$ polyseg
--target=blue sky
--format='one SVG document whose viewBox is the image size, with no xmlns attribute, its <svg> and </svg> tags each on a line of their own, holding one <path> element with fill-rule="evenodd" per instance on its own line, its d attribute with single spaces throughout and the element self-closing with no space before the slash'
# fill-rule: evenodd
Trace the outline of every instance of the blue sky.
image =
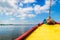
<svg viewBox="0 0 60 40">
<path fill-rule="evenodd" d="M 50 4 L 49 6 L 50 3 L 50 0 L 0 0 L 0 24 L 37 24 L 43 22 L 43 20 L 47 18 L 48 17 L 49 9 Z M 60 0 L 52 0 L 51 13 L 51 15 L 52 19 L 58 22 L 60 22 Z"/>
</svg>

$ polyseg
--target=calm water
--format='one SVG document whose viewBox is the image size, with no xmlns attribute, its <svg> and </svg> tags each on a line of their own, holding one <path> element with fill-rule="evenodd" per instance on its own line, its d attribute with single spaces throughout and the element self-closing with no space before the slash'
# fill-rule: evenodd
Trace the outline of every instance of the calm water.
<svg viewBox="0 0 60 40">
<path fill-rule="evenodd" d="M 36 24 L 16 24 L 10 25 L 6 24 L 4 25 L 0 25 L 0 40 L 13 40 L 28 30 Z"/>
</svg>

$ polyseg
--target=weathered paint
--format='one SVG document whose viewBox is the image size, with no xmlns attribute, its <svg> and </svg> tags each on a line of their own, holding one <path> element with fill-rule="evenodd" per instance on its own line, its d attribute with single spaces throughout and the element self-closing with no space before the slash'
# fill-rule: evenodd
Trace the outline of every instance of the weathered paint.
<svg viewBox="0 0 60 40">
<path fill-rule="evenodd" d="M 29 36 L 37 29 L 40 27 L 43 27 L 41 25 L 45 23 L 39 23 L 38 26 L 34 26 L 34 27 L 30 29 L 22 35 L 15 39 L 16 40 L 28 40 Z M 55 22 L 55 24 L 58 24 L 60 27 L 60 23 Z M 52 26 L 54 26 L 53 24 Z M 50 26 L 50 25 L 49 24 L 49 26 Z M 58 26 L 56 26 L 56 27 L 57 27 Z M 38 36 L 38 38 L 39 38 L 39 37 Z"/>
<path fill-rule="evenodd" d="M 40 27 L 39 27 L 26 38 L 25 40 L 60 40 L 60 24 L 58 24 L 52 25 L 44 24 Z"/>
</svg>

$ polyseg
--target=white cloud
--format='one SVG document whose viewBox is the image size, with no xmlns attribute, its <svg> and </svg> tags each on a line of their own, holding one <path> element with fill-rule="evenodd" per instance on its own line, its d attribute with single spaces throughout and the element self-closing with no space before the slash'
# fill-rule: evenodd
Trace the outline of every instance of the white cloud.
<svg viewBox="0 0 60 40">
<path fill-rule="evenodd" d="M 34 8 L 32 7 L 21 8 L 21 6 L 18 10 L 17 7 L 18 6 L 14 4 L 18 1 L 16 0 L 1 0 L 0 3 L 1 4 L 0 7 L 0 12 L 6 12 L 5 13 L 5 15 L 10 16 L 8 15 L 12 16 L 12 15 L 19 18 L 19 19 L 23 20 L 27 18 L 27 17 L 32 18 L 36 16 L 36 15 L 32 13 L 34 12 L 30 12 L 34 10 L 36 14 L 39 14 L 43 12 L 46 13 L 50 12 L 48 10 L 50 5 L 48 4 L 50 4 L 50 0 L 46 0 L 45 3 L 45 5 L 43 6 L 38 5 L 34 4 Z M 37 1 L 34 0 L 25 0 L 19 4 L 22 6 L 23 6 L 23 3 L 32 3 Z M 10 20 L 15 20 L 15 18 L 10 18 Z M 52 1 L 52 4 L 56 3 L 54 2 L 56 1 Z M 8 21 L 7 23 L 9 23 Z M 4 13 L 2 13 L 2 14 L 3 14 Z"/>
<path fill-rule="evenodd" d="M 41 9 L 40 5 L 35 5 L 34 10 L 36 14 L 38 14 L 41 12 L 40 9 L 41 11 L 40 7 Z"/>
<path fill-rule="evenodd" d="M 45 13 L 49 13 L 50 5 L 50 0 L 46 0 L 45 3 L 45 5 L 44 6 L 36 5 L 35 4 L 34 10 L 36 14 Z M 52 0 L 52 1 L 51 5 L 55 4 L 56 0 Z"/>
<path fill-rule="evenodd" d="M 29 14 L 27 13 L 31 13 L 29 12 L 33 10 L 33 8 L 31 7 L 26 7 L 28 8 L 23 8 L 17 11 L 20 12 L 18 16 L 17 14 L 16 17 L 20 17 L 20 19 L 25 19 Z"/>
<path fill-rule="evenodd" d="M 24 12 L 28 12 L 33 10 L 33 8 L 31 7 L 26 7 L 28 8 L 23 8 L 22 12 L 23 11 Z"/>
<path fill-rule="evenodd" d="M 24 20 L 20 20 L 18 21 L 14 20 L 16 21 L 11 20 L 7 20 L 3 21 L 4 20 L 0 21 L 0 24 L 28 24 L 28 21 Z"/>
<path fill-rule="evenodd" d="M 26 18 L 27 14 L 22 14 L 17 16 L 20 16 L 21 21 L 22 20 Z"/>
<path fill-rule="evenodd" d="M 30 18 L 35 17 L 35 15 L 34 14 L 33 14 L 26 15 Z"/>
<path fill-rule="evenodd" d="M 0 0 L 4 2 L 7 0 Z"/>
<path fill-rule="evenodd" d="M 7 8 L 0 7 L 3 9 L 0 9 L 4 11 L 5 10 L 6 11 L 6 15 L 14 15 L 15 16 L 19 14 L 20 15 L 25 15 L 26 17 L 26 13 L 30 13 L 30 11 L 34 11 L 32 10 L 36 11 L 34 12 L 38 14 L 42 12 L 48 12 L 50 1 L 51 0 L 46 0 L 45 3 L 45 5 L 43 6 L 37 5 L 36 4 L 34 8 L 30 7 L 24 8 L 19 7 L 21 8 L 18 10 L 16 5 L 14 4 L 18 1 L 16 0 L 7 0 L 8 1 L 5 0 L 4 0 L 3 4 L 5 1 L 8 3 L 9 3 L 10 6 L 14 8 L 10 8 L 6 7 Z M 27 2 L 35 2 L 35 0 L 24 0 Z M 21 5 L 22 5 L 22 4 L 21 3 Z"/>
<path fill-rule="evenodd" d="M 18 0 L 7 0 L 7 1 L 9 4 L 10 5 L 14 8 L 17 8 L 15 4 L 17 1 Z"/>
<path fill-rule="evenodd" d="M 20 15 L 16 15 L 16 17 L 20 18 L 22 16 Z"/>
<path fill-rule="evenodd" d="M 56 2 L 59 0 L 52 0 L 52 3 L 53 5 L 57 3 Z"/>
<path fill-rule="evenodd" d="M 50 0 L 46 1 L 48 0 L 46 0 L 45 5 L 41 7 L 41 10 L 45 10 L 49 9 L 50 5 Z"/>
<path fill-rule="evenodd" d="M 3 10 L 0 10 L 0 14 L 2 11 Z"/>
<path fill-rule="evenodd" d="M 25 18 L 26 17 L 21 17 L 20 20 L 24 20 Z"/>
<path fill-rule="evenodd" d="M 10 18 L 10 20 L 15 20 L 15 18 Z"/>
<path fill-rule="evenodd" d="M 12 24 L 13 22 L 6 20 L 4 21 L 0 21 L 0 24 Z"/>
<path fill-rule="evenodd" d="M 24 0 L 24 3 L 30 3 L 37 2 L 35 0 Z"/>
<path fill-rule="evenodd" d="M 23 3 L 20 3 L 20 6 L 23 6 Z"/>
</svg>

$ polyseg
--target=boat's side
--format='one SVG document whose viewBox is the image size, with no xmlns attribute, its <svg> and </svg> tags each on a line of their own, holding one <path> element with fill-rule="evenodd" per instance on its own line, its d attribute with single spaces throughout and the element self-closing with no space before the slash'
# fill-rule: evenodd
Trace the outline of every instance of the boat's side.
<svg viewBox="0 0 60 40">
<path fill-rule="evenodd" d="M 26 37 L 33 31 L 38 27 L 32 27 L 32 28 L 23 34 L 14 40 L 22 40 Z"/>
<path fill-rule="evenodd" d="M 44 23 L 40 23 L 40 24 L 37 25 L 39 26 L 35 26 L 30 29 L 26 32 L 14 40 L 23 40 L 35 30 L 43 24 Z M 60 23 L 56 22 L 54 23 L 56 24 L 60 24 Z"/>
<path fill-rule="evenodd" d="M 14 40 L 24 40 L 24 38 L 25 38 L 29 35 L 35 30 L 39 27 L 37 26 L 40 26 L 44 23 L 39 23 L 38 25 L 33 27 L 20 36 Z"/>
<path fill-rule="evenodd" d="M 34 31 L 26 38 L 23 40 L 60 40 L 60 24 L 48 25 L 49 24 L 44 24 L 40 26 Z"/>
</svg>

